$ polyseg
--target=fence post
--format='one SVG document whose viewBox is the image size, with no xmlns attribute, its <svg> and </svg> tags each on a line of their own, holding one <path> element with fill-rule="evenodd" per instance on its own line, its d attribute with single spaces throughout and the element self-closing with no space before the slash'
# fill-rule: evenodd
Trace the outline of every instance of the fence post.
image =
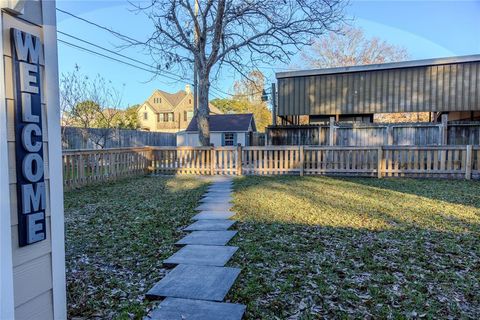
<svg viewBox="0 0 480 320">
<path fill-rule="evenodd" d="M 382 178 L 383 166 L 383 148 L 381 147 L 380 146 L 377 150 L 377 176 L 380 180 Z"/>
<path fill-rule="evenodd" d="M 153 173 L 154 169 L 153 156 L 153 148 L 149 147 L 147 148 L 146 157 L 146 169 L 145 167 L 146 173 L 151 172 L 149 173 Z"/>
<path fill-rule="evenodd" d="M 240 176 L 242 175 L 242 147 L 240 143 L 239 143 L 237 147 L 237 175 Z"/>
<path fill-rule="evenodd" d="M 386 130 L 387 135 L 387 139 L 386 144 L 389 145 L 393 145 L 393 125 L 387 125 Z"/>
<path fill-rule="evenodd" d="M 214 146 L 212 146 L 210 152 L 210 173 L 211 175 L 215 175 L 215 169 L 216 155 Z"/>
<path fill-rule="evenodd" d="M 441 125 L 439 126 L 439 130 L 440 138 L 439 136 L 440 144 L 441 145 L 447 145 L 448 141 L 447 133 L 448 135 L 448 114 L 443 114 L 441 118 Z"/>
<path fill-rule="evenodd" d="M 304 147 L 302 144 L 299 149 L 300 149 L 299 152 L 300 172 L 300 176 L 304 176 Z"/>
<path fill-rule="evenodd" d="M 85 166 L 84 162 L 83 155 L 81 152 L 78 157 L 78 164 L 77 181 L 80 181 L 82 185 L 84 182 L 85 184 L 85 179 L 84 181 L 85 175 Z"/>
<path fill-rule="evenodd" d="M 334 142 L 335 136 L 335 117 L 330 117 L 329 126 L 330 126 L 329 131 L 329 144 L 330 146 L 334 146 L 335 144 L 335 140 Z"/>
<path fill-rule="evenodd" d="M 466 163 L 465 174 L 465 178 L 466 180 L 470 180 L 472 175 L 472 145 L 467 145 L 466 150 Z"/>
</svg>

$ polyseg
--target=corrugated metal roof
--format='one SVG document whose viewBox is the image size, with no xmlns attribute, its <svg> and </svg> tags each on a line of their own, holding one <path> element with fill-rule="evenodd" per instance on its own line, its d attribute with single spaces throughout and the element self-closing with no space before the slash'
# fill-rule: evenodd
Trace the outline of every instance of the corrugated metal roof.
<svg viewBox="0 0 480 320">
<path fill-rule="evenodd" d="M 280 72 L 276 73 L 276 78 L 278 79 L 285 78 L 333 74 L 371 71 L 393 69 L 441 65 L 455 63 L 459 63 L 480 61 L 480 54 L 475 55 L 471 55 L 451 57 L 417 60 L 389 63 L 365 65 L 333 68 L 316 69 Z"/>
</svg>

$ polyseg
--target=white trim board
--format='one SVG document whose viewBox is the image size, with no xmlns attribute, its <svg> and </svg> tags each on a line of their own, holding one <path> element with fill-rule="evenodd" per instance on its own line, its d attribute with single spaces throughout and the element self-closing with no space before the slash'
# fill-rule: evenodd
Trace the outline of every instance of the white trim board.
<svg viewBox="0 0 480 320">
<path fill-rule="evenodd" d="M 53 290 L 53 302 L 54 318 L 60 320 L 67 319 L 66 300 L 65 256 L 64 219 L 63 186 L 61 137 L 60 118 L 59 83 L 58 66 L 58 57 L 56 27 L 56 5 L 55 1 L 44 1 L 42 3 L 43 24 L 45 67 L 45 99 L 47 107 L 46 110 L 48 130 L 48 150 L 50 186 L 51 233 L 52 245 L 52 268 Z M 52 170 L 56 171 L 53 175 Z"/>
<path fill-rule="evenodd" d="M 1 56 L 0 63 L 0 77 L 2 77 L 2 81 L 0 84 L 0 319 L 14 319 L 14 314 L 13 271 L 12 260 L 12 244 L 10 210 L 11 210 L 9 180 L 7 129 L 7 117 L 5 87 L 5 73 L 3 53 L 3 12 L 0 11 L 0 27 L 2 31 L 0 34 L 0 52 Z"/>
</svg>

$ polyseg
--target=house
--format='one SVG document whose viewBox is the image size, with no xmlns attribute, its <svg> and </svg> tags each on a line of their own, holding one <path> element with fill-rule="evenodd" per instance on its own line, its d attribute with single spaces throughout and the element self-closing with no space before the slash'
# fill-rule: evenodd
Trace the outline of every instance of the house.
<svg viewBox="0 0 480 320">
<path fill-rule="evenodd" d="M 186 129 L 194 114 L 193 94 L 188 84 L 184 89 L 173 94 L 160 90 L 155 90 L 149 98 L 137 108 L 138 117 L 141 130 L 167 132 L 177 132 Z M 210 104 L 209 106 L 211 114 L 222 114 L 221 110 Z"/>
<path fill-rule="evenodd" d="M 332 116 L 336 122 L 354 122 L 367 123 L 372 122 L 374 114 L 409 112 L 428 112 L 432 114 L 432 121 L 436 121 L 443 114 L 448 114 L 448 120 L 480 120 L 480 55 L 454 57 L 358 66 L 285 72 L 277 73 L 278 87 L 278 105 L 275 111 L 282 125 L 297 125 L 306 122 L 311 125 L 328 125 Z"/>
<path fill-rule="evenodd" d="M 252 145 L 252 140 L 253 132 L 256 132 L 256 127 L 253 114 L 249 113 L 250 114 L 235 114 L 213 115 L 209 116 L 210 132 L 210 142 L 215 146 L 236 146 L 239 144 L 243 146 L 247 146 Z M 199 146 L 198 124 L 195 117 L 188 126 L 186 130 L 177 134 L 177 146 Z"/>
</svg>

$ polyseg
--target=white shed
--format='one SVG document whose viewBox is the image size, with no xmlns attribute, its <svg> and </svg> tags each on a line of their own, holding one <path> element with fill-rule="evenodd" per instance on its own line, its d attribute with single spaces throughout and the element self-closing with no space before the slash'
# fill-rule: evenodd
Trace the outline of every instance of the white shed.
<svg viewBox="0 0 480 320">
<path fill-rule="evenodd" d="M 256 127 L 253 114 L 226 114 L 222 115 L 210 115 L 209 119 L 210 129 L 210 142 L 215 146 L 236 146 L 239 144 L 243 146 L 247 146 L 251 145 L 252 137 L 252 133 L 256 131 Z M 177 146 L 200 146 L 198 131 L 198 125 L 195 117 L 194 117 L 185 131 L 177 132 Z"/>
</svg>

